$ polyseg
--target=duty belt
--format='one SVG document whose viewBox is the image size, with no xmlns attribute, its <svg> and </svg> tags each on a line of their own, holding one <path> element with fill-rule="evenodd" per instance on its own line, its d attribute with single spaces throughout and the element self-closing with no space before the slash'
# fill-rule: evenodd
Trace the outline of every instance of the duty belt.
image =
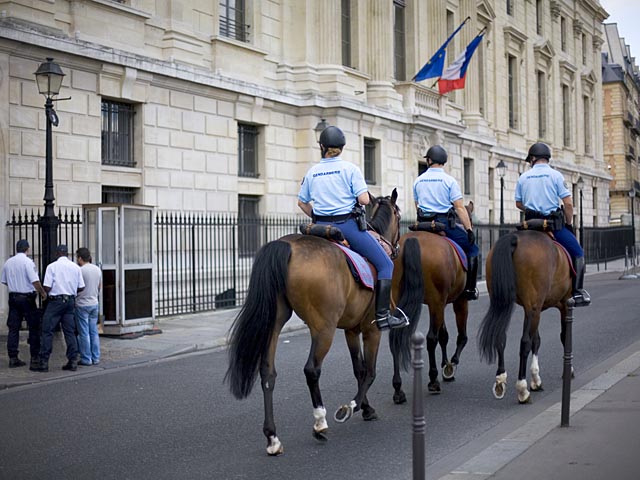
<svg viewBox="0 0 640 480">
<path fill-rule="evenodd" d="M 49 294 L 48 299 L 53 300 L 60 300 L 64 302 L 66 302 L 70 300 L 75 298 L 75 295 L 66 295 L 62 294 L 64 295 L 50 295 Z"/>
<path fill-rule="evenodd" d="M 315 215 L 314 213 L 314 221 L 316 222 L 320 221 L 321 222 L 328 222 L 332 223 L 344 221 L 352 217 L 352 213 L 346 213 L 348 214 L 329 216 L 323 216 Z"/>
</svg>

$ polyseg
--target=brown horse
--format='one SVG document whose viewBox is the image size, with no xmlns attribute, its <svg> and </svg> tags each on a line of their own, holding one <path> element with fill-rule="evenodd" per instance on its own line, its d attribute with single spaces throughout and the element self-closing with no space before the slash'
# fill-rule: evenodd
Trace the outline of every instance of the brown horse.
<svg viewBox="0 0 640 480">
<path fill-rule="evenodd" d="M 356 282 L 345 260 L 345 254 L 329 241 L 318 237 L 294 234 L 283 237 L 262 247 L 256 256 L 251 274 L 246 301 L 230 330 L 229 365 L 225 379 L 235 397 L 241 399 L 249 395 L 259 372 L 263 391 L 265 416 L 263 431 L 268 440 L 267 451 L 269 455 L 283 454 L 283 446 L 277 436 L 273 412 L 273 394 L 276 378 L 275 359 L 278 337 L 284 325 L 294 312 L 307 324 L 312 340 L 310 352 L 304 370 L 312 401 L 314 422 L 313 433 L 318 440 L 327 440 L 328 425 L 319 385 L 322 363 L 331 346 L 337 327 L 344 330 L 358 387 L 355 398 L 337 410 L 333 418 L 341 423 L 350 418 L 353 413 L 362 410 L 363 420 L 373 420 L 377 418 L 375 410 L 370 406 L 366 394 L 375 377 L 376 363 L 381 333 L 373 321 L 374 315 L 374 293 Z M 370 226 L 395 247 L 399 238 L 400 211 L 396 204 L 397 193 L 394 188 L 392 195 L 375 199 Z"/>
<path fill-rule="evenodd" d="M 393 386 L 395 391 L 393 397 L 395 403 L 406 403 L 406 396 L 401 387 L 402 383 L 400 368 L 407 370 L 410 362 L 411 349 L 410 338 L 415 331 L 419 322 L 422 304 L 428 304 L 430 321 L 427 336 L 427 347 L 429 362 L 429 379 L 428 390 L 434 394 L 441 391 L 436 360 L 436 346 L 440 344 L 442 355 L 443 380 L 448 381 L 454 380 L 456 368 L 462 351 L 467 342 L 468 299 L 462 294 L 466 280 L 466 274 L 453 247 L 444 237 L 430 232 L 417 231 L 404 234 L 400 240 L 400 254 L 395 260 L 393 280 L 393 297 L 399 299 L 398 306 L 410 320 L 410 328 L 389 331 L 389 338 L 394 364 Z M 458 333 L 455 352 L 449 361 L 447 353 L 447 345 L 449 336 L 445 323 L 445 308 L 449 303 L 453 303 Z M 471 203 L 466 207 L 471 214 L 473 207 Z"/>
<path fill-rule="evenodd" d="M 524 308 L 524 322 L 520 348 L 520 358 L 518 378 L 516 389 L 519 403 L 528 403 L 531 394 L 527 388 L 526 371 L 529 353 L 532 352 L 531 371 L 531 391 L 542 390 L 542 381 L 539 374 L 538 353 L 540 345 L 540 338 L 538 330 L 541 312 L 549 308 L 555 307 L 560 311 L 561 321 L 561 340 L 564 345 L 567 310 L 566 301 L 570 298 L 572 290 L 571 272 L 568 258 L 560 246 L 551 239 L 546 233 L 527 230 L 507 234 L 498 240 L 487 257 L 486 277 L 490 300 L 490 307 L 480 326 L 478 340 L 481 357 L 491 363 L 498 357 L 498 367 L 493 391 L 496 398 L 501 399 L 505 395 L 507 374 L 504 365 L 504 350 L 506 342 L 506 334 L 514 306 L 516 302 Z"/>
</svg>

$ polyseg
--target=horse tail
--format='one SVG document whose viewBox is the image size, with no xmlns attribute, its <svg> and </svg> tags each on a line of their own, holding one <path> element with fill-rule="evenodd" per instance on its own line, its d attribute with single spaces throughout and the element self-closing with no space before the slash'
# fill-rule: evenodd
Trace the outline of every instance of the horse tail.
<svg viewBox="0 0 640 480">
<path fill-rule="evenodd" d="M 229 364 L 224 381 L 228 381 L 231 392 L 238 399 L 246 398 L 250 394 L 256 379 L 262 359 L 267 355 L 276 323 L 278 299 L 286 290 L 287 284 L 288 263 L 291 255 L 291 245 L 285 241 L 277 240 L 266 244 L 257 253 L 251 272 L 246 300 L 238 315 L 231 326 L 229 337 Z"/>
<path fill-rule="evenodd" d="M 506 334 L 516 300 L 516 279 L 513 261 L 513 255 L 518 243 L 518 237 L 513 232 L 500 238 L 494 246 L 491 262 L 492 271 L 491 276 L 491 285 L 490 306 L 480 325 L 478 340 L 478 345 L 481 359 L 485 360 L 489 363 L 493 363 L 499 351 L 503 351 L 506 344 Z"/>
<path fill-rule="evenodd" d="M 423 300 L 424 282 L 422 268 L 420 243 L 417 238 L 408 238 L 404 244 L 402 257 L 403 273 L 401 281 L 401 295 L 397 306 L 406 314 L 410 322 L 410 328 L 392 329 L 389 334 L 390 348 L 393 356 L 397 358 L 399 364 L 405 371 L 409 368 L 411 357 L 411 345 L 410 340 L 417 327 L 420 317 Z"/>
</svg>

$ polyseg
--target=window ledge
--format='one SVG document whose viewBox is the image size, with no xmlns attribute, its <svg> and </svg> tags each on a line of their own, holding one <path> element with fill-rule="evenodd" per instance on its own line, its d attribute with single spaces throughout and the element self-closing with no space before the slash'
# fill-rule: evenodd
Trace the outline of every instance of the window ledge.
<svg viewBox="0 0 640 480">
<path fill-rule="evenodd" d="M 101 167 L 103 171 L 119 172 L 130 173 L 142 173 L 142 168 L 136 167 L 138 166 L 132 167 L 118 166 L 101 164 Z"/>
<path fill-rule="evenodd" d="M 128 14 L 133 16 L 142 18 L 146 20 L 152 18 L 152 14 L 134 8 L 119 2 L 112 0 L 90 0 L 91 2 L 99 4 L 110 9 L 117 10 Z"/>
<path fill-rule="evenodd" d="M 228 44 L 233 46 L 242 48 L 261 55 L 266 56 L 270 53 L 262 49 L 256 47 L 250 43 L 234 39 L 233 38 L 220 35 L 215 35 L 211 37 L 211 42 L 214 43 L 220 42 L 221 43 Z"/>
</svg>

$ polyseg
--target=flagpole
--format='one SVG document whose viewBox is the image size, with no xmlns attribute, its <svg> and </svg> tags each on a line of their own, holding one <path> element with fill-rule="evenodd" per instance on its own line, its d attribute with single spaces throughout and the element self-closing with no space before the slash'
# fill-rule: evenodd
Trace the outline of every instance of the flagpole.
<svg viewBox="0 0 640 480">
<path fill-rule="evenodd" d="M 487 31 L 487 27 L 486 26 L 482 28 L 474 38 L 476 38 L 481 35 L 482 35 Z M 438 79 L 434 81 L 434 82 L 430 88 L 435 88 L 439 80 L 439 77 Z M 470 17 L 467 17 L 467 20 L 464 21 L 466 22 Z"/>
</svg>

